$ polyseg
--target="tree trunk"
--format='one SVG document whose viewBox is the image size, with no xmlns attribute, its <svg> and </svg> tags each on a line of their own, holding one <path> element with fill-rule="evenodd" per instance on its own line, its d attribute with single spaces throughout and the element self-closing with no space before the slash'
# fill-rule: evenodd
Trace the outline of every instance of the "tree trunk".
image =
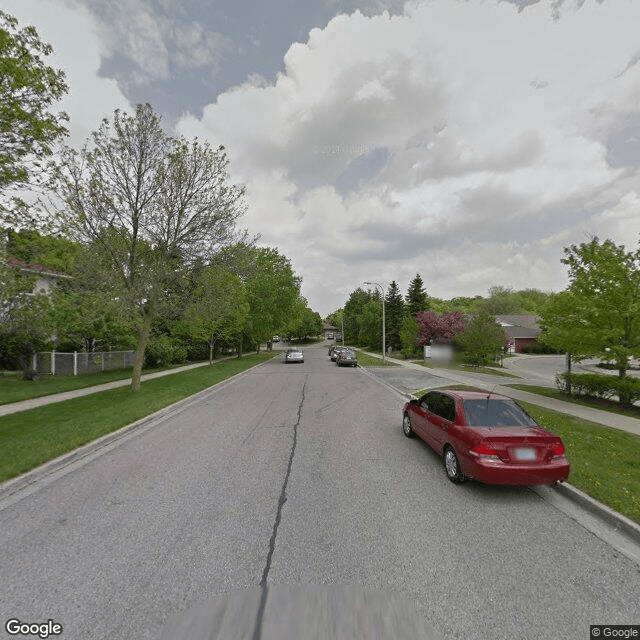
<svg viewBox="0 0 640 640">
<path fill-rule="evenodd" d="M 144 312 L 142 325 L 138 334 L 138 341 L 136 349 L 136 353 L 132 375 L 132 378 L 130 387 L 132 391 L 139 391 L 141 384 L 141 374 L 144 361 L 144 355 L 150 332 L 151 326 L 155 313 L 155 303 L 151 300 Z"/>
<path fill-rule="evenodd" d="M 209 342 L 209 365 L 212 365 L 213 361 L 213 354 L 215 342 L 215 338 L 214 340 L 213 336 Z"/>
</svg>

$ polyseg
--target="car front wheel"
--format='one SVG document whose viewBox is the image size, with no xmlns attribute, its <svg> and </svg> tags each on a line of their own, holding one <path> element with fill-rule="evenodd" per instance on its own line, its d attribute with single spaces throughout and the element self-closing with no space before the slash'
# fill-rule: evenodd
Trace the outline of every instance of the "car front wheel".
<svg viewBox="0 0 640 640">
<path fill-rule="evenodd" d="M 405 413 L 403 419 L 403 432 L 406 437 L 411 438 L 415 437 L 415 434 L 412 428 L 411 419 L 408 413 Z"/>
<path fill-rule="evenodd" d="M 457 483 L 464 482 L 465 478 L 461 471 L 458 459 L 456 454 L 452 447 L 448 446 L 445 450 L 444 455 L 444 464 L 448 479 L 452 482 Z"/>
</svg>

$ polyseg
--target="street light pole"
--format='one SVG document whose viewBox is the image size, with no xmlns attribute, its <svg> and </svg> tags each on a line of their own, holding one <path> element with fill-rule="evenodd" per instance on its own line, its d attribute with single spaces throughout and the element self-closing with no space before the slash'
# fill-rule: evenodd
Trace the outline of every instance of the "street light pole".
<svg viewBox="0 0 640 640">
<path fill-rule="evenodd" d="M 383 287 L 379 283 L 373 282 L 364 282 L 364 284 L 369 285 L 373 285 L 379 287 L 381 292 L 382 304 L 382 343 L 383 361 L 383 365 L 386 364 L 386 337 L 385 314 L 385 296 Z"/>
</svg>

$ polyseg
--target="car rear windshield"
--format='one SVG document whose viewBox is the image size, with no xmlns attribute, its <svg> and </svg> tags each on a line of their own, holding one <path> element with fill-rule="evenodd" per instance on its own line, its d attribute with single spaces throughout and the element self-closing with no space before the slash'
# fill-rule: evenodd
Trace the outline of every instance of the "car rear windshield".
<svg viewBox="0 0 640 640">
<path fill-rule="evenodd" d="M 464 401 L 464 409 L 467 425 L 475 427 L 526 426 L 536 426 L 536 422 L 517 405 L 512 401 L 500 399 L 469 399 Z"/>
</svg>

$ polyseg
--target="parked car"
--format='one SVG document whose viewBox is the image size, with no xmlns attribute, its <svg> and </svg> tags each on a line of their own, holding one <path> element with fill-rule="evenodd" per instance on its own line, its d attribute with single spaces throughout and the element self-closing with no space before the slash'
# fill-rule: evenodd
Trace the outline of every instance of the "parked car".
<svg viewBox="0 0 640 640">
<path fill-rule="evenodd" d="M 543 428 L 512 399 L 494 393 L 450 390 L 429 391 L 404 405 L 403 414 L 403 432 L 408 438 L 417 435 L 433 448 L 443 459 L 448 478 L 456 484 L 470 478 L 489 484 L 523 485 L 534 484 L 553 484 L 567 480 L 570 466 L 565 456 L 565 448 L 561 439 Z"/>
<path fill-rule="evenodd" d="M 336 364 L 339 366 L 350 366 L 357 367 L 357 356 L 354 350 L 347 349 L 342 349 L 338 354 L 336 358 Z"/>
<path fill-rule="evenodd" d="M 277 336 L 273 336 L 272 341 L 274 343 L 280 342 L 280 337 L 276 335 Z"/>
<path fill-rule="evenodd" d="M 338 332 L 336 333 L 335 334 L 335 340 L 337 341 L 341 341 L 342 339 L 342 333 Z"/>
<path fill-rule="evenodd" d="M 284 355 L 284 363 L 295 362 L 304 362 L 304 356 L 303 351 L 299 348 L 288 348 Z"/>
<path fill-rule="evenodd" d="M 326 336 L 328 340 L 333 340 L 334 338 L 334 334 L 332 333 L 327 333 Z"/>
<path fill-rule="evenodd" d="M 342 346 L 334 346 L 334 347 L 330 354 L 330 357 L 332 361 L 336 361 L 338 354 L 342 351 L 347 350 L 347 348 Z"/>
</svg>

